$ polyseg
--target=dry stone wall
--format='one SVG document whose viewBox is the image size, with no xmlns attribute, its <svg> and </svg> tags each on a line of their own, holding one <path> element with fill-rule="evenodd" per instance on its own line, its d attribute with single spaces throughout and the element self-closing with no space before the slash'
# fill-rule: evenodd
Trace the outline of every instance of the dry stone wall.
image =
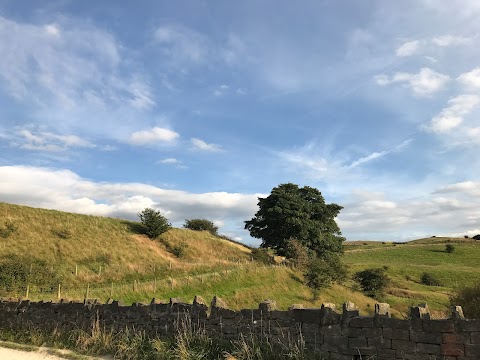
<svg viewBox="0 0 480 360">
<path fill-rule="evenodd" d="M 375 315 L 370 317 L 360 316 L 358 309 L 350 302 L 345 303 L 341 312 L 337 312 L 333 304 L 323 304 L 321 308 L 307 309 L 293 307 L 286 311 L 276 310 L 274 301 L 261 302 L 258 309 L 230 310 L 221 299 L 215 297 L 209 307 L 197 296 L 191 305 L 171 298 L 170 303 L 157 303 L 154 299 L 150 305 L 136 303 L 130 306 L 123 306 L 115 301 L 102 304 L 95 301 L 87 301 L 83 303 L 61 302 L 0 301 L 0 328 L 16 328 L 29 324 L 43 328 L 55 326 L 64 329 L 90 329 L 94 321 L 98 321 L 102 328 L 117 330 L 128 328 L 145 331 L 151 336 L 172 336 L 183 321 L 187 321 L 193 326 L 204 329 L 213 336 L 227 340 L 236 339 L 240 336 L 257 336 L 278 345 L 291 343 L 304 344 L 306 348 L 319 354 L 319 358 L 344 360 L 365 359 L 437 359 L 454 360 L 480 359 L 480 320 L 465 320 L 460 307 L 453 307 L 450 319 L 431 320 L 427 305 L 411 308 L 410 319 L 395 319 L 390 317 L 390 308 L 388 304 L 375 304 Z"/>
</svg>

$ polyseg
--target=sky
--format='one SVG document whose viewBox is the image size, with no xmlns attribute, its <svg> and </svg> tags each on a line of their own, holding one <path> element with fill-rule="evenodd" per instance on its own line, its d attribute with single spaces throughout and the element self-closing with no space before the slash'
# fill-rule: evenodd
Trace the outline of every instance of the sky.
<svg viewBox="0 0 480 360">
<path fill-rule="evenodd" d="M 146 207 L 158 209 L 178 228 L 189 218 L 204 218 L 214 221 L 223 233 L 247 244 L 258 245 L 261 241 L 250 237 L 243 224 L 256 213 L 258 197 L 266 197 L 274 186 L 288 182 L 319 188 L 327 202 L 344 206 L 337 221 L 347 240 L 403 241 L 426 236 L 470 236 L 480 233 L 480 117 L 480 3 L 476 0 L 408 0 L 402 1 L 288 0 L 204 1 L 200 0 L 82 1 L 58 0 L 52 1 L 0 0 L 0 201 L 72 212 L 133 219 Z"/>
</svg>

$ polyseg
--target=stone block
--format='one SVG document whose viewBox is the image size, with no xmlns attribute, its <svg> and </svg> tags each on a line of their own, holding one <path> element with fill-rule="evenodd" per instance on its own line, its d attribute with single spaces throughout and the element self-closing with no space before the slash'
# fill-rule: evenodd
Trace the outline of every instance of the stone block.
<svg viewBox="0 0 480 360">
<path fill-rule="evenodd" d="M 336 347 L 342 347 L 344 348 L 348 347 L 348 338 L 342 336 L 324 335 L 323 340 L 324 345 L 328 345 Z"/>
<path fill-rule="evenodd" d="M 422 323 L 423 330 L 426 332 L 433 333 L 444 332 L 451 333 L 455 331 L 454 321 L 450 320 L 423 320 Z"/>
<path fill-rule="evenodd" d="M 372 317 L 355 317 L 350 319 L 349 324 L 350 327 L 368 328 L 374 326 L 374 318 Z"/>
<path fill-rule="evenodd" d="M 343 328 L 342 333 L 342 335 L 350 337 L 378 337 L 382 336 L 382 329 L 380 328 L 362 328 L 346 327 L 348 328 Z"/>
<path fill-rule="evenodd" d="M 468 356 L 475 357 L 478 359 L 480 359 L 480 345 L 478 344 L 465 344 L 465 355 Z"/>
<path fill-rule="evenodd" d="M 451 319 L 456 320 L 464 319 L 465 318 L 464 315 L 463 310 L 461 306 L 451 306 Z"/>
<path fill-rule="evenodd" d="M 459 334 L 457 333 L 443 333 L 442 336 L 442 342 L 448 344 L 459 344 L 470 343 L 470 334 L 466 333 Z"/>
<path fill-rule="evenodd" d="M 480 332 L 471 332 L 470 335 L 470 342 L 473 344 L 480 344 Z"/>
<path fill-rule="evenodd" d="M 412 318 L 425 319 L 429 319 L 431 318 L 429 309 L 427 304 L 421 304 L 413 308 L 412 306 L 410 309 L 410 317 Z"/>
<path fill-rule="evenodd" d="M 307 323 L 320 323 L 321 316 L 322 310 L 320 309 L 293 309 L 295 310 L 291 310 L 293 317 L 296 322 Z"/>
<path fill-rule="evenodd" d="M 473 320 L 459 320 L 456 322 L 456 326 L 459 331 L 476 332 L 480 332 L 480 319 L 477 319 Z"/>
<path fill-rule="evenodd" d="M 368 346 L 367 343 L 367 339 L 364 337 L 353 337 L 355 338 L 349 337 L 348 340 L 348 347 L 351 348 L 363 348 Z"/>
<path fill-rule="evenodd" d="M 320 332 L 321 334 L 330 335 L 337 335 L 337 336 L 342 334 L 342 327 L 339 325 L 329 325 L 327 326 L 321 326 L 320 328 Z"/>
<path fill-rule="evenodd" d="M 440 355 L 441 353 L 441 346 L 437 344 L 418 343 L 417 342 L 416 347 L 417 352 L 424 354 L 435 355 Z"/>
<path fill-rule="evenodd" d="M 447 344 L 442 344 L 441 347 L 441 355 L 446 356 L 464 356 L 465 354 L 465 348 L 463 344 L 460 344 L 451 343 Z"/>
<path fill-rule="evenodd" d="M 378 349 L 391 349 L 392 340 L 390 339 L 386 339 L 382 337 L 374 337 L 372 338 L 367 338 L 367 345 L 370 347 L 374 347 Z"/>
<path fill-rule="evenodd" d="M 410 340 L 410 332 L 407 330 L 399 329 L 387 328 L 383 328 L 383 337 L 387 339 L 406 340 Z"/>
<path fill-rule="evenodd" d="M 403 340 L 392 340 L 392 349 L 397 350 L 401 350 L 412 353 L 416 351 L 416 343 L 414 342 Z"/>
<path fill-rule="evenodd" d="M 379 326 L 386 328 L 401 329 L 407 330 L 411 329 L 411 321 L 409 320 L 398 319 L 392 318 L 382 318 L 380 319 L 379 320 Z"/>
<path fill-rule="evenodd" d="M 375 316 L 378 317 L 385 317 L 390 318 L 391 316 L 390 309 L 390 305 L 387 303 L 376 303 L 375 306 Z"/>
<path fill-rule="evenodd" d="M 434 344 L 441 344 L 443 340 L 442 337 L 442 333 L 427 333 L 416 331 L 410 331 L 410 341 L 425 343 Z"/>
<path fill-rule="evenodd" d="M 276 302 L 273 300 L 263 300 L 259 305 L 259 311 L 260 309 L 263 313 L 267 313 L 271 311 L 276 310 L 277 306 Z"/>
</svg>

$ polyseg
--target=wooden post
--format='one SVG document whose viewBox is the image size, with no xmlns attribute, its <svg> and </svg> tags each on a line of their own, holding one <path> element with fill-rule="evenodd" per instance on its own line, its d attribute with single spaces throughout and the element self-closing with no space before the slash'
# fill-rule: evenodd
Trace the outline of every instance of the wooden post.
<svg viewBox="0 0 480 360">
<path fill-rule="evenodd" d="M 201 279 L 201 283 L 204 284 L 204 278 L 203 273 L 200 277 Z"/>
<path fill-rule="evenodd" d="M 101 276 L 102 268 L 101 264 L 99 267 L 99 276 Z"/>
<path fill-rule="evenodd" d="M 61 297 L 61 284 L 58 284 L 58 286 L 57 299 L 60 299 Z"/>
<path fill-rule="evenodd" d="M 113 286 L 114 286 L 113 282 L 111 282 L 110 297 L 111 298 L 113 298 Z"/>
<path fill-rule="evenodd" d="M 172 262 L 173 261 L 169 260 L 169 268 L 171 271 L 172 267 Z"/>
<path fill-rule="evenodd" d="M 156 271 L 156 267 L 154 263 L 153 268 L 153 272 L 155 275 Z"/>
<path fill-rule="evenodd" d="M 78 266 L 76 263 L 75 268 L 75 276 L 79 275 L 78 274 Z"/>
<path fill-rule="evenodd" d="M 33 268 L 33 264 L 30 264 L 29 274 L 30 273 L 31 275 Z"/>
<path fill-rule="evenodd" d="M 171 290 L 175 289 L 174 288 L 174 280 L 171 276 L 170 279 Z"/>
<path fill-rule="evenodd" d="M 134 280 L 133 287 L 133 291 L 136 292 L 137 290 L 137 282 L 138 281 Z"/>
<path fill-rule="evenodd" d="M 87 286 L 85 295 L 85 299 L 88 299 L 89 297 L 89 283 L 87 283 Z"/>
<path fill-rule="evenodd" d="M 157 279 L 155 276 L 154 281 L 154 291 L 153 289 L 154 293 L 155 294 L 157 290 Z"/>
<path fill-rule="evenodd" d="M 26 291 L 26 293 L 25 298 L 28 299 L 29 299 L 29 284 L 27 284 Z"/>
</svg>

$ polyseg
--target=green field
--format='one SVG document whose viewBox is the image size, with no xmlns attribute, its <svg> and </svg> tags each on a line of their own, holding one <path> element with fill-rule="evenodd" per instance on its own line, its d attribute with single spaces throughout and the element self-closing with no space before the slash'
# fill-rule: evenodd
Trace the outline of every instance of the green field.
<svg viewBox="0 0 480 360">
<path fill-rule="evenodd" d="M 98 298 L 101 302 L 113 297 L 128 304 L 138 301 L 149 302 L 154 298 L 161 300 L 177 297 L 190 301 L 198 294 L 208 301 L 215 295 L 222 296 L 233 309 L 257 307 L 259 302 L 267 298 L 276 300 L 279 307 L 285 309 L 294 304 L 302 304 L 307 307 L 319 306 L 323 302 L 332 302 L 339 306 L 347 300 L 357 304 L 363 313 L 372 313 L 375 302 L 390 302 L 395 316 L 406 316 L 409 306 L 427 302 L 435 315 L 442 316 L 448 311 L 449 295 L 458 287 L 472 284 L 480 279 L 480 269 L 477 265 L 480 254 L 480 242 L 469 239 L 429 238 L 401 244 L 388 242 L 383 243 L 370 241 L 346 242 L 343 260 L 348 267 L 349 275 L 366 268 L 385 267 L 391 282 L 384 295 L 377 299 L 369 298 L 359 291 L 358 285 L 351 280 L 321 291 L 317 300 L 313 301 L 311 290 L 304 285 L 302 272 L 283 266 L 268 266 L 252 261 L 249 248 L 208 233 L 174 228 L 153 241 L 140 233 L 138 223 L 118 219 L 81 215 L 0 203 L 0 229 L 6 220 L 14 222 L 19 229 L 6 237 L 0 237 L 0 275 L 3 282 L 0 286 L 0 296 L 16 298 L 25 297 L 35 300 L 44 300 Z M 422 273 L 429 273 L 441 282 L 443 286 L 428 286 L 420 283 Z M 170 252 L 167 245 L 184 247 L 184 255 L 178 258 Z M 448 254 L 445 250 L 446 243 L 455 244 L 455 252 Z"/>
</svg>

